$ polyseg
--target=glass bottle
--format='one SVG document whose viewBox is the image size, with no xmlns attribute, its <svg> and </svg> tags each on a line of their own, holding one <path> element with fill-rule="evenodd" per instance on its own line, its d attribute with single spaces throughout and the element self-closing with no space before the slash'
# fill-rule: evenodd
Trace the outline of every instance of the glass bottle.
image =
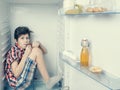
<svg viewBox="0 0 120 90">
<path fill-rule="evenodd" d="M 80 55 L 80 65 L 83 66 L 88 67 L 89 65 L 89 47 L 88 49 L 89 45 L 88 40 L 86 39 L 82 39 L 81 43 L 82 49 Z"/>
</svg>

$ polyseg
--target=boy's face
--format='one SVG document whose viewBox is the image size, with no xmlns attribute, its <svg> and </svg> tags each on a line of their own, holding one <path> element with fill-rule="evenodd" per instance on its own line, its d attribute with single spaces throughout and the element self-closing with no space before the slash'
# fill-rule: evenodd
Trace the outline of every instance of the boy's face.
<svg viewBox="0 0 120 90">
<path fill-rule="evenodd" d="M 21 48 L 24 49 L 28 46 L 26 45 L 30 43 L 30 39 L 28 34 L 24 34 L 22 35 L 18 38 L 18 41 L 16 41 Z"/>
</svg>

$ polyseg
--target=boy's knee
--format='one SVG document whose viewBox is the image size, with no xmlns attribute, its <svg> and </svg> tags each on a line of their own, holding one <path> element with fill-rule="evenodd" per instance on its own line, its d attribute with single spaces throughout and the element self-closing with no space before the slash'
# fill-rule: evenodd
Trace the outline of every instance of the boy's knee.
<svg viewBox="0 0 120 90">
<path fill-rule="evenodd" d="M 32 52 L 37 54 L 40 53 L 42 54 L 42 50 L 40 48 L 34 47 L 32 50 Z"/>
</svg>

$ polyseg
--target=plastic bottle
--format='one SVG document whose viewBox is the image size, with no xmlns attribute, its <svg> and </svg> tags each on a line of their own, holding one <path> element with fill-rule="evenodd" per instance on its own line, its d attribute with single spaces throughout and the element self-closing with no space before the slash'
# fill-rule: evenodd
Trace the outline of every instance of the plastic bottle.
<svg viewBox="0 0 120 90">
<path fill-rule="evenodd" d="M 83 66 L 88 67 L 89 65 L 89 50 L 88 46 L 89 48 L 89 43 L 87 39 L 82 39 L 81 43 L 82 49 L 80 55 L 80 65 Z"/>
</svg>

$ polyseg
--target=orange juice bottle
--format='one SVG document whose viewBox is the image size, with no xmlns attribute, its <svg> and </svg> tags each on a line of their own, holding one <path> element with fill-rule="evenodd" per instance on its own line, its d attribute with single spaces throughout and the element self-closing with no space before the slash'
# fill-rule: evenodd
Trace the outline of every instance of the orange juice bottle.
<svg viewBox="0 0 120 90">
<path fill-rule="evenodd" d="M 80 55 L 80 65 L 83 66 L 88 67 L 89 65 L 89 49 L 88 48 L 89 44 L 87 39 L 82 39 L 81 43 L 82 49 Z"/>
</svg>

